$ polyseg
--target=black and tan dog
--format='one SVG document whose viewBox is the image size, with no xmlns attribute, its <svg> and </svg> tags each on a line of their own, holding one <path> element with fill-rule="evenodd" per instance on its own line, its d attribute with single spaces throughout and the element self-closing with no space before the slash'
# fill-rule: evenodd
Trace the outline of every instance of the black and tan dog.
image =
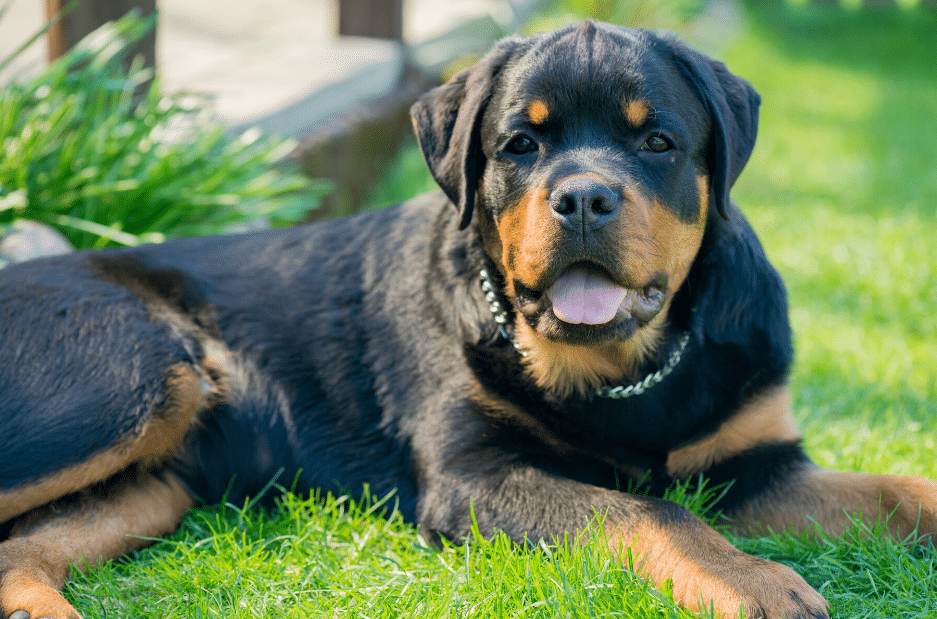
<svg viewBox="0 0 937 619">
<path fill-rule="evenodd" d="M 704 473 L 714 483 L 733 482 L 719 506 L 739 532 L 820 526 L 836 534 L 854 512 L 871 521 L 886 513 L 897 536 L 937 533 L 937 484 L 922 479 L 822 471 L 803 455 L 785 384 L 792 355 L 785 289 L 728 193 L 754 146 L 759 98 L 747 83 L 670 38 L 588 22 L 529 38 L 508 38 L 474 66 L 423 97 L 412 109 L 416 132 L 430 169 L 443 190 L 382 212 L 291 230 L 199 239 L 34 261 L 0 271 L 0 518 L 9 534 L 0 545 L 0 600 L 4 617 L 77 617 L 60 592 L 70 567 L 124 554 L 147 538 L 171 532 L 192 503 L 255 494 L 280 469 L 302 489 L 369 488 L 379 496 L 396 488 L 401 513 L 431 535 L 462 539 L 474 517 L 485 532 L 502 530 L 515 540 L 555 537 L 584 527 L 601 513 L 613 552 L 631 549 L 636 568 L 659 583 L 672 578 L 675 599 L 689 607 L 712 603 L 721 614 L 771 618 L 827 617 L 826 602 L 788 567 L 744 554 L 683 508 L 658 498 L 621 492 L 615 482 L 645 480 L 657 495 L 673 481 Z"/>
</svg>

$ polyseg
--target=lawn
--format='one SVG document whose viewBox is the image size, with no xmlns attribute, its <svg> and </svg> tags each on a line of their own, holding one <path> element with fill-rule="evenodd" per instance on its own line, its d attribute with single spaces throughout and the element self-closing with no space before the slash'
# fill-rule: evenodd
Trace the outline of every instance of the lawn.
<svg viewBox="0 0 937 619">
<path fill-rule="evenodd" d="M 785 9 L 779 1 L 749 5 L 745 30 L 718 52 L 734 72 L 747 77 L 764 96 L 759 146 L 733 192 L 789 286 L 798 360 L 792 381 L 796 412 L 806 434 L 808 450 L 819 464 L 845 470 L 918 474 L 937 479 L 937 203 L 937 19 L 936 13 L 844 12 L 828 8 Z M 518 551 L 500 539 L 433 551 L 408 524 L 378 516 L 394 503 L 352 505 L 347 499 L 321 498 L 305 501 L 286 495 L 279 510 L 268 516 L 242 505 L 191 511 L 177 536 L 71 582 L 66 594 L 86 617 L 588 617 L 692 617 L 608 559 L 596 546 L 567 550 Z M 854 532 L 843 539 L 806 541 L 787 535 L 737 542 L 744 550 L 789 563 L 829 600 L 835 617 L 937 617 L 936 552 L 858 536 Z M 412 148 L 392 176 L 405 179 L 382 189 L 375 200 L 399 198 L 428 184 Z"/>
</svg>

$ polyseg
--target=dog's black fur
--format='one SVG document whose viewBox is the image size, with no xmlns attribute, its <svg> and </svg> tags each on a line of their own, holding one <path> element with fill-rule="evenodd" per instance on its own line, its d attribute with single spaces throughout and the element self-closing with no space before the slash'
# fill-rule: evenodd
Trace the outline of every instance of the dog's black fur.
<svg viewBox="0 0 937 619">
<path fill-rule="evenodd" d="M 807 528 L 807 514 L 835 531 L 858 492 L 870 506 L 878 497 L 866 479 L 837 486 L 802 453 L 782 396 L 792 356 L 785 290 L 750 227 L 727 195 L 754 147 L 759 97 L 746 82 L 671 38 L 587 22 L 542 35 L 504 40 L 476 65 L 420 99 L 413 108 L 415 130 L 430 169 L 443 190 L 379 212 L 299 228 L 85 253 L 34 261 L 0 270 L 0 513 L 12 533 L 0 547 L 0 597 L 4 616 L 20 609 L 37 616 L 77 616 L 58 594 L 70 560 L 115 556 L 133 546 L 96 530 L 87 516 L 125 509 L 129 533 L 154 536 L 169 531 L 193 499 L 240 501 L 259 492 L 274 476 L 304 492 L 313 488 L 395 495 L 401 514 L 433 537 L 464 538 L 474 516 L 484 533 L 501 530 L 516 540 L 554 537 L 586 527 L 599 512 L 610 534 L 640 557 L 635 566 L 658 581 L 673 578 L 675 598 L 691 607 L 711 599 L 719 611 L 771 617 L 826 617 L 825 603 L 803 580 L 783 566 L 742 554 L 683 508 L 657 498 L 627 494 L 618 487 L 642 479 L 658 497 L 674 480 L 704 473 L 715 484 L 732 482 L 719 506 L 742 531 L 780 523 Z M 628 287 L 665 295 L 654 316 L 627 316 L 603 325 L 564 324 L 551 313 L 546 289 L 569 267 L 583 264 Z M 663 380 L 627 400 L 595 396 L 590 360 L 619 353 L 618 383 L 632 383 L 666 365 L 684 332 L 690 337 L 681 359 Z M 923 533 L 937 529 L 931 482 L 907 478 L 908 490 L 897 499 L 909 508 L 903 532 L 924 508 Z M 490 273 L 510 321 L 501 331 L 480 286 L 480 270 Z M 147 525 L 128 497 L 156 496 L 166 522 Z M 50 526 L 78 538 L 101 536 L 99 545 L 50 546 Z M 524 359 L 510 342 L 512 336 L 532 353 Z M 586 355 L 564 366 L 567 350 Z"/>
</svg>

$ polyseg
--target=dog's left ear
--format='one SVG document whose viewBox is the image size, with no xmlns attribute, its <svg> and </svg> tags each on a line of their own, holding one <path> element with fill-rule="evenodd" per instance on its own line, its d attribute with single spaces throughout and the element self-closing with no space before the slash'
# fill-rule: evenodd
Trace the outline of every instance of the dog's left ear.
<svg viewBox="0 0 937 619">
<path fill-rule="evenodd" d="M 481 121 L 501 71 L 524 40 L 519 37 L 511 37 L 501 41 L 475 65 L 458 73 L 446 83 L 421 96 L 411 108 L 410 113 L 418 143 L 428 167 L 434 178 L 460 212 L 460 229 L 466 228 L 471 221 L 475 202 L 476 188 L 484 170 L 486 160 L 482 151 L 481 136 Z"/>
<path fill-rule="evenodd" d="M 748 82 L 729 72 L 723 63 L 705 56 L 670 38 L 666 43 L 684 75 L 707 107 L 711 117 L 711 128 L 707 156 L 707 163 L 711 180 L 711 191 L 717 210 L 726 220 L 730 209 L 729 192 L 752 153 L 756 139 L 759 108 L 762 99 Z"/>
</svg>

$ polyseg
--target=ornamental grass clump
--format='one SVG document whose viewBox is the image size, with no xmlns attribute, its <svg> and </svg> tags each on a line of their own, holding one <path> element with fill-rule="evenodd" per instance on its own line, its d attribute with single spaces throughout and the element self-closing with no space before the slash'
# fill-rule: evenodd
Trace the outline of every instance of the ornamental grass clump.
<svg viewBox="0 0 937 619">
<path fill-rule="evenodd" d="M 0 231 L 18 218 L 36 220 L 59 228 L 77 248 L 157 242 L 168 237 L 219 233 L 260 220 L 263 225 L 282 226 L 301 220 L 324 189 L 281 162 L 296 145 L 277 138 L 261 138 L 259 131 L 250 130 L 238 136 L 228 135 L 222 125 L 211 120 L 207 98 L 184 94 L 164 95 L 151 71 L 128 57 L 131 46 L 154 26 L 155 19 L 142 20 L 131 14 L 94 32 L 36 76 L 3 85 L 0 97 Z M 0 62 L 2 70 L 22 49 Z"/>
</svg>

